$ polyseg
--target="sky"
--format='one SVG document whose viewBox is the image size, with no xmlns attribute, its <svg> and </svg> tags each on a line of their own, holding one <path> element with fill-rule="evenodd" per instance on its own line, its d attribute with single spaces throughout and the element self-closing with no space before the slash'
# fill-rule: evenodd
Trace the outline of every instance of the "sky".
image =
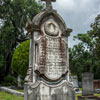
<svg viewBox="0 0 100 100">
<path fill-rule="evenodd" d="M 70 34 L 69 41 L 69 47 L 74 47 L 72 46 L 78 43 L 78 41 L 74 41 L 73 38 L 73 36 L 77 35 L 79 33 L 85 33 L 89 30 L 91 29 L 90 26 L 90 24 L 94 22 L 95 18 L 99 13 L 100 15 L 100 0 L 55 0 L 57 1 L 51 4 L 53 4 L 53 8 L 57 10 L 57 11 L 64 20 L 68 28 L 70 28 L 74 31 Z"/>
</svg>

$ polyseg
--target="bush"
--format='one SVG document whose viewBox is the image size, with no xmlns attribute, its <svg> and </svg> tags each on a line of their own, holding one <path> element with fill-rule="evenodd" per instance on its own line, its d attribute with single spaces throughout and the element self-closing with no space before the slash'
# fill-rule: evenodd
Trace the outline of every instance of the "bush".
<svg viewBox="0 0 100 100">
<path fill-rule="evenodd" d="M 5 77 L 3 82 L 2 83 L 3 86 L 17 86 L 17 82 L 16 78 L 10 75 L 9 75 Z"/>
<path fill-rule="evenodd" d="M 11 64 L 12 70 L 18 74 L 19 76 L 24 77 L 26 76 L 27 69 L 29 64 L 29 40 L 25 40 L 27 41 L 22 42 L 16 49 L 13 55 Z"/>
</svg>

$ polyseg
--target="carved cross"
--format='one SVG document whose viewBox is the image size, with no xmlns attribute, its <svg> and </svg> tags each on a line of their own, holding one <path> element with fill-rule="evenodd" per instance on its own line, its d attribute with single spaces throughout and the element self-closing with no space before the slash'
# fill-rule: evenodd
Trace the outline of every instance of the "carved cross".
<svg viewBox="0 0 100 100">
<path fill-rule="evenodd" d="M 52 6 L 51 2 L 55 2 L 57 0 L 42 0 L 40 1 L 45 1 L 46 3 L 46 8 L 51 8 L 52 10 Z"/>
</svg>

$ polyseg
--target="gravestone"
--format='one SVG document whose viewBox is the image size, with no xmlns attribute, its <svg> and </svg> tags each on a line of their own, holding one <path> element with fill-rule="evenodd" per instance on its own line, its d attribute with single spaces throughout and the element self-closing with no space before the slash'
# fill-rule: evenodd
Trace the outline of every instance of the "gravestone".
<svg viewBox="0 0 100 100">
<path fill-rule="evenodd" d="M 72 76 L 73 87 L 75 88 L 79 88 L 78 81 L 78 77 L 76 76 Z"/>
<path fill-rule="evenodd" d="M 22 87 L 21 83 L 21 79 L 19 75 L 17 78 L 18 83 L 18 87 L 21 88 Z"/>
<path fill-rule="evenodd" d="M 82 96 L 78 96 L 78 100 L 100 100 L 100 97 L 94 96 L 94 92 L 93 83 L 93 74 L 91 73 L 85 72 L 87 73 L 83 73 L 82 76 Z"/>
<path fill-rule="evenodd" d="M 93 81 L 93 74 L 91 73 L 86 73 L 88 72 L 82 74 L 82 95 L 85 96 L 93 95 L 94 94 Z"/>
<path fill-rule="evenodd" d="M 75 93 L 71 82 L 70 81 L 69 61 L 68 50 L 68 37 L 70 34 L 70 33 L 72 30 L 66 27 L 65 23 L 63 20 L 57 12 L 57 11 L 52 8 L 51 2 L 55 2 L 57 0 L 43 0 L 41 1 L 46 1 L 46 8 L 38 14 L 33 18 L 32 22 L 30 22 L 26 25 L 26 29 L 30 37 L 30 41 L 29 66 L 25 80 L 24 89 L 24 100 L 75 100 Z"/>
</svg>

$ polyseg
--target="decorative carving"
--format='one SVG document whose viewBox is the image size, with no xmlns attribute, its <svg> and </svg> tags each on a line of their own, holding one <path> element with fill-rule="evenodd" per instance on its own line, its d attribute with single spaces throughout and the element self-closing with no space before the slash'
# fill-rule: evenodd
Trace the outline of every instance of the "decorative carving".
<svg viewBox="0 0 100 100">
<path fill-rule="evenodd" d="M 32 75 L 33 71 L 31 66 L 27 71 L 27 74 L 25 78 L 25 82 L 32 82 Z"/>
<path fill-rule="evenodd" d="M 39 58 L 38 59 L 38 60 L 35 65 L 36 65 L 35 68 L 35 72 L 40 75 L 45 79 L 49 81 L 54 81 L 58 80 L 64 75 L 68 72 L 67 63 L 67 45 L 64 40 L 61 39 L 61 31 L 58 24 L 57 23 L 53 18 L 51 20 L 51 18 L 44 22 L 45 23 L 41 26 L 42 28 L 43 36 L 39 39 L 38 40 L 38 53 L 39 51 L 38 55 L 34 55 Z"/>
<path fill-rule="evenodd" d="M 54 36 L 58 36 L 59 32 L 59 27 L 55 21 L 51 19 L 51 20 L 46 21 L 44 26 L 45 32 L 47 35 Z"/>
</svg>

